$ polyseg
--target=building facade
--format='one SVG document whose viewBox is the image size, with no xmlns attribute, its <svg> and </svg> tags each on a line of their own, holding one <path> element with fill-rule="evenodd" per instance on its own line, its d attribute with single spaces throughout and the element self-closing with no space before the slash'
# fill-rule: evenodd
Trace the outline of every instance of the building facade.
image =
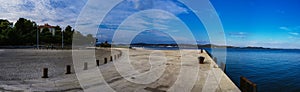
<svg viewBox="0 0 300 92">
<path fill-rule="evenodd" d="M 56 26 L 52 26 L 46 23 L 46 24 L 38 26 L 38 28 L 40 31 L 41 33 L 44 29 L 48 28 L 50 32 L 51 32 L 54 37 L 55 33 L 55 30 L 56 32 L 55 27 Z"/>
</svg>

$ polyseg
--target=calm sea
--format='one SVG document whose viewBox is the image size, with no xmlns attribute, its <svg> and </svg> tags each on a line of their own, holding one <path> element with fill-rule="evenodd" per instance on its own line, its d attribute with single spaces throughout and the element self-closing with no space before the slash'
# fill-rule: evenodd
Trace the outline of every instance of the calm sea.
<svg viewBox="0 0 300 92">
<path fill-rule="evenodd" d="M 260 92 L 300 92 L 300 50 L 288 50 L 280 49 L 282 50 L 266 49 L 227 49 L 226 72 L 227 74 L 237 86 L 239 86 L 240 76 L 244 76 L 253 82 L 257 84 L 258 90 Z M 156 48 L 156 49 L 162 50 L 166 50 L 171 49 L 176 50 L 176 48 Z M 151 48 L 151 49 L 155 49 L 155 48 Z"/>
<path fill-rule="evenodd" d="M 277 50 L 263 49 L 265 50 L 259 49 L 227 49 L 227 62 L 226 60 L 227 69 L 226 74 L 232 79 L 235 84 L 239 86 L 239 78 L 240 76 L 244 76 L 258 85 L 258 91 L 261 92 L 300 92 L 300 50 Z"/>
</svg>

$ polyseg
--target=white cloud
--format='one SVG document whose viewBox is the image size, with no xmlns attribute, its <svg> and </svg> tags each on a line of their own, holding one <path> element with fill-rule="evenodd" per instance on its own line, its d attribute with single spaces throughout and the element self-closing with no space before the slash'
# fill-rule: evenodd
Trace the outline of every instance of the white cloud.
<svg viewBox="0 0 300 92">
<path fill-rule="evenodd" d="M 287 33 L 291 35 L 292 36 L 287 38 L 295 38 L 296 37 L 297 39 L 300 34 L 300 26 L 292 27 L 283 27 L 285 26 L 281 27 L 278 29 L 284 30 L 289 32 Z"/>
<path fill-rule="evenodd" d="M 127 30 L 127 31 L 139 29 L 146 29 L 144 30 L 150 29 L 159 30 L 161 31 L 178 32 L 178 30 L 173 30 L 178 26 L 173 26 L 177 23 L 178 25 L 178 22 L 171 22 L 174 21 L 174 16 L 176 17 L 177 14 L 186 13 L 188 13 L 188 9 L 187 9 L 183 7 L 179 4 L 173 1 L 158 1 L 154 2 L 151 0 L 127 0 L 118 6 L 114 9 L 110 11 L 111 12 L 105 16 L 107 17 L 103 20 L 103 24 L 101 24 L 101 28 L 98 31 L 98 36 L 101 35 L 100 39 L 103 37 L 108 37 L 108 38 L 102 38 L 108 40 L 113 36 L 114 32 L 105 32 L 108 31 L 115 31 L 119 25 L 121 23 L 125 21 L 126 21 L 126 26 L 122 26 L 119 30 Z M 128 19 L 132 19 L 131 16 L 138 15 L 139 16 L 135 16 L 134 20 L 127 21 Z M 155 10 L 150 12 L 144 12 L 148 10 L 149 9 Z M 162 11 L 166 13 L 158 12 L 156 11 Z M 163 11 L 164 10 L 169 10 L 169 12 Z M 104 35 L 110 35 L 108 36 L 102 36 Z M 169 25 L 174 25 L 172 26 Z M 111 33 L 109 34 L 106 33 Z"/>
<path fill-rule="evenodd" d="M 86 0 L 78 0 L 74 1 L 66 0 L 0 0 L 0 13 L 0 18 L 4 19 L 8 19 L 10 21 L 15 22 L 20 18 L 26 18 L 36 22 L 40 24 L 48 23 L 52 25 L 60 25 L 64 26 L 68 25 L 72 25 L 73 27 L 79 12 L 80 12 L 81 6 L 82 8 Z"/>
<path fill-rule="evenodd" d="M 289 27 L 281 26 L 283 27 L 279 27 L 279 29 L 287 31 L 300 31 L 300 26 L 293 27 Z"/>
<path fill-rule="evenodd" d="M 84 6 L 88 0 L 28 0 L 0 0 L 0 19 L 8 19 L 9 21 L 16 22 L 20 18 L 24 18 L 29 19 L 36 22 L 40 25 L 47 23 L 51 25 L 59 25 L 63 27 L 70 25 L 74 28 L 76 21 L 80 21 L 85 20 L 85 22 L 76 23 L 81 27 L 78 29 L 85 29 L 83 30 L 79 30 L 81 33 L 86 34 L 90 33 L 92 34 L 96 34 L 95 31 L 90 31 L 98 28 L 101 21 L 94 21 L 95 19 L 100 17 L 94 13 L 90 13 L 94 10 L 92 9 L 97 9 L 97 13 L 102 12 L 100 8 L 104 8 L 99 5 L 98 0 L 89 0 L 94 5 Z M 153 9 L 169 10 L 169 14 L 163 13 L 149 12 L 141 15 L 145 16 L 141 16 L 135 20 L 137 21 L 127 22 L 133 27 L 124 27 L 124 29 L 129 30 L 135 28 L 140 28 L 138 29 L 144 28 L 146 29 L 150 27 L 155 28 L 155 30 L 167 30 L 174 33 L 179 32 L 182 34 L 181 29 L 176 28 L 178 23 L 179 22 L 174 22 L 174 15 L 185 13 L 189 13 L 189 10 L 181 6 L 180 4 L 173 1 L 163 1 L 165 0 L 154 2 L 151 0 L 135 0 L 127 0 L 128 2 L 120 5 L 122 6 L 111 11 L 107 18 L 102 24 L 114 27 L 124 20 L 123 19 L 139 10 L 148 9 Z M 114 33 L 113 28 L 103 28 L 99 30 L 97 35 L 106 38 L 111 38 Z M 80 20 L 77 20 L 77 18 L 81 13 L 89 13 Z M 91 9 L 84 12 L 80 11 L 83 7 L 87 7 L 87 9 Z M 182 40 L 185 38 L 181 38 L 177 35 L 181 35 L 178 33 L 175 35 Z M 149 4 L 149 2 L 153 2 L 153 4 Z M 134 6 L 131 6 L 133 2 Z M 156 35 L 162 35 L 161 33 Z M 186 37 L 191 37 L 190 35 Z"/>
<path fill-rule="evenodd" d="M 287 31 L 291 31 L 291 29 L 287 27 L 283 26 L 281 27 L 279 27 L 279 29 Z"/>
<path fill-rule="evenodd" d="M 293 32 L 289 32 L 289 34 L 296 36 L 300 35 L 298 34 L 300 33 Z"/>
<path fill-rule="evenodd" d="M 174 38 L 177 42 L 184 43 L 195 43 L 197 42 L 192 42 L 193 36 L 192 34 L 187 27 L 179 18 L 172 14 L 168 12 L 160 10 L 146 10 L 135 14 L 129 17 L 120 26 L 118 30 L 119 31 L 116 37 L 121 40 L 130 39 L 134 36 L 135 36 L 140 32 L 144 31 L 145 33 L 144 34 L 148 36 L 144 37 L 149 37 L 148 35 L 152 35 L 149 39 L 149 42 L 152 42 L 156 40 L 160 40 L 160 41 L 165 40 L 167 39 L 162 39 L 156 38 L 155 37 L 169 37 L 170 36 Z M 101 34 L 102 33 L 106 32 L 104 30 L 100 30 Z M 109 38 L 104 38 L 103 35 L 100 39 L 103 37 L 103 39 L 108 39 L 109 41 Z M 111 37 L 113 34 L 112 29 L 111 32 Z M 160 15 L 165 17 L 156 16 Z M 147 31 L 144 30 L 149 30 Z"/>
<path fill-rule="evenodd" d="M 153 8 L 154 9 L 158 9 L 169 10 L 171 13 L 176 14 L 187 13 L 190 11 L 186 8 L 182 7 L 180 3 L 174 1 L 168 0 L 160 0 L 156 1 L 150 0 L 127 0 L 133 2 L 134 6 L 135 9 L 142 10 Z"/>
<path fill-rule="evenodd" d="M 231 32 L 227 35 L 229 35 L 229 37 L 240 38 L 247 38 L 245 37 L 249 36 L 249 34 L 245 32 Z"/>
<path fill-rule="evenodd" d="M 179 3 L 169 0 L 159 0 L 156 2 L 154 3 L 157 4 L 155 8 L 168 10 L 172 13 L 174 14 L 189 13 L 190 11 L 190 10 L 186 8 L 181 6 Z"/>
</svg>

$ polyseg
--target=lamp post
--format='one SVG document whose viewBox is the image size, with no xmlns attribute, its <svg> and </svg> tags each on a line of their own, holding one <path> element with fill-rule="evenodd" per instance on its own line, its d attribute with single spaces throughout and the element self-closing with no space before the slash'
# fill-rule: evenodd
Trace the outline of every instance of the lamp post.
<svg viewBox="0 0 300 92">
<path fill-rule="evenodd" d="M 63 50 L 64 47 L 64 39 L 63 32 L 64 34 L 64 29 L 62 27 L 62 45 L 61 45 Z"/>
<path fill-rule="evenodd" d="M 36 36 L 37 34 L 37 49 L 39 49 L 39 30 L 37 26 L 37 30 L 35 31 L 37 31 Z"/>
</svg>

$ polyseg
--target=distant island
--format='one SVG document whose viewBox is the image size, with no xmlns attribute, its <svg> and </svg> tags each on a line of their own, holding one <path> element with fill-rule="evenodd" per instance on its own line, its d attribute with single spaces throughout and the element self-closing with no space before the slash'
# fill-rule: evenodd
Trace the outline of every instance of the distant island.
<svg viewBox="0 0 300 92">
<path fill-rule="evenodd" d="M 123 44 L 117 44 L 117 46 L 123 46 L 138 47 L 175 47 L 175 48 L 179 46 L 183 47 L 184 48 L 191 48 L 197 46 L 199 48 L 230 48 L 245 49 L 279 49 L 277 48 L 271 48 L 259 47 L 249 46 L 245 47 L 229 46 L 218 45 L 210 44 L 206 44 L 202 45 L 200 44 L 196 45 L 188 44 L 157 44 L 141 43 L 133 43 L 129 45 Z"/>
</svg>

